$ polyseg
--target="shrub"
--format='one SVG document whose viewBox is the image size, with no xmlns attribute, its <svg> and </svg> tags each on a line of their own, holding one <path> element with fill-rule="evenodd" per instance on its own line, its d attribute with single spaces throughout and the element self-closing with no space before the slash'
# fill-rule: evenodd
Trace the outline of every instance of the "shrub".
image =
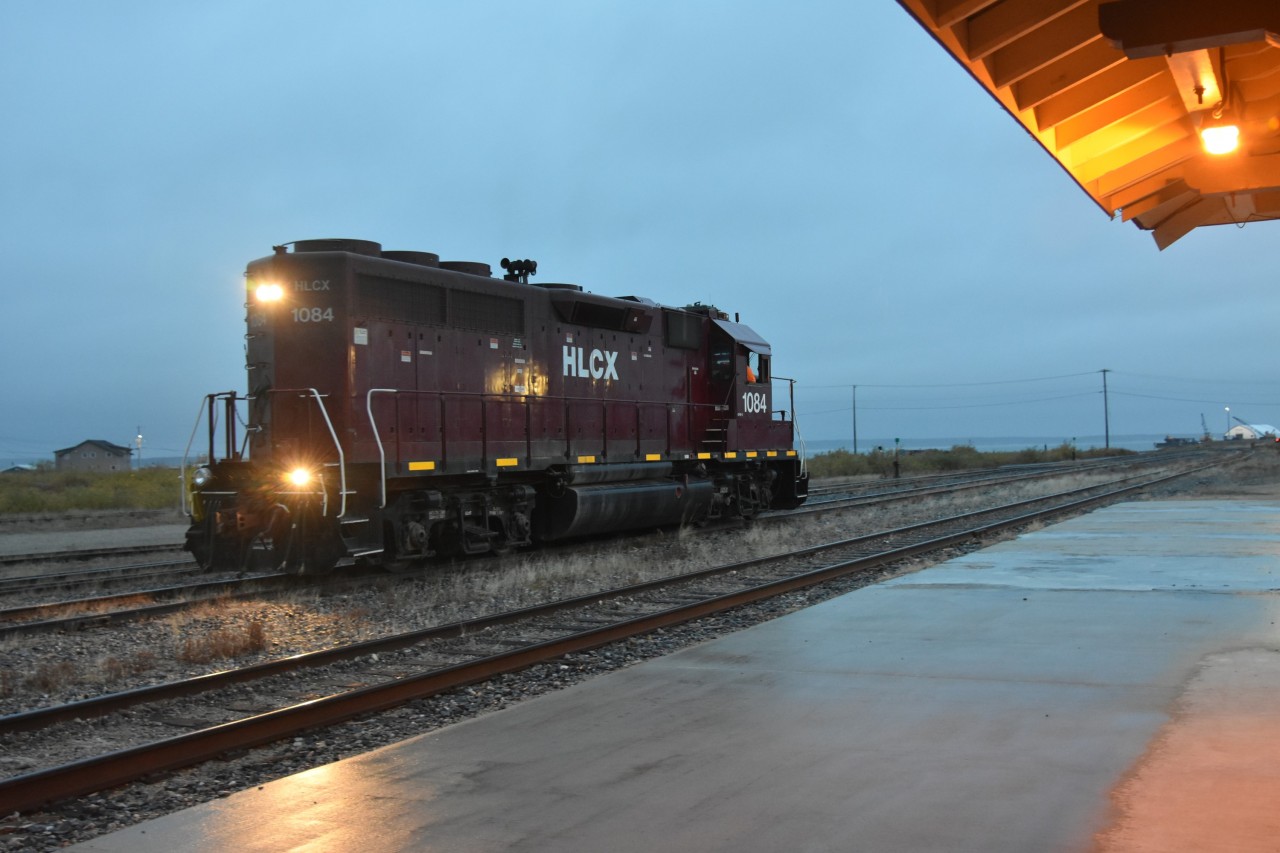
<svg viewBox="0 0 1280 853">
<path fill-rule="evenodd" d="M 0 513 L 58 512 L 72 510 L 161 509 L 177 507 L 180 487 L 177 469 L 168 468 L 147 468 L 141 470 L 100 473 L 82 472 L 62 472 L 46 469 L 0 477 Z"/>
<path fill-rule="evenodd" d="M 971 445 L 956 445 L 947 450 L 939 449 L 900 451 L 897 458 L 899 472 L 903 475 L 992 468 L 1008 465 L 1031 464 L 1122 455 L 1132 455 L 1134 451 L 1117 449 L 1105 450 L 1101 449 L 1077 450 L 1068 442 L 1055 447 L 1029 448 L 1017 451 L 979 451 Z M 855 454 L 843 449 L 815 455 L 806 462 L 813 478 L 826 478 L 868 475 L 892 477 L 894 470 L 894 454 L 892 450 L 878 448 L 866 454 Z"/>
<path fill-rule="evenodd" d="M 77 673 L 75 665 L 68 661 L 42 663 L 27 679 L 27 685 L 43 693 L 50 693 L 75 680 Z"/>
<path fill-rule="evenodd" d="M 100 660 L 98 668 L 104 680 L 108 682 L 118 681 L 123 678 L 140 674 L 154 668 L 156 659 L 154 652 L 144 649 L 124 658 L 120 658 L 114 655 L 110 655 Z"/>
<path fill-rule="evenodd" d="M 264 625 L 260 622 L 252 621 L 244 631 L 232 629 L 218 629 L 199 636 L 184 638 L 177 655 L 180 660 L 190 663 L 207 663 L 212 661 L 236 657 L 253 652 L 261 651 L 267 644 Z"/>
</svg>

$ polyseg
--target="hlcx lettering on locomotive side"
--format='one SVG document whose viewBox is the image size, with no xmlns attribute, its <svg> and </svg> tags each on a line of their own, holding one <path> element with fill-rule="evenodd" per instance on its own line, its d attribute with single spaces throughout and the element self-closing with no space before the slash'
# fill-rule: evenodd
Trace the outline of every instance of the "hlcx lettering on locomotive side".
<svg viewBox="0 0 1280 853">
<path fill-rule="evenodd" d="M 588 356 L 584 348 L 564 345 L 562 353 L 563 375 L 581 378 L 606 379 L 619 380 L 616 366 L 618 352 L 593 349 Z"/>
</svg>

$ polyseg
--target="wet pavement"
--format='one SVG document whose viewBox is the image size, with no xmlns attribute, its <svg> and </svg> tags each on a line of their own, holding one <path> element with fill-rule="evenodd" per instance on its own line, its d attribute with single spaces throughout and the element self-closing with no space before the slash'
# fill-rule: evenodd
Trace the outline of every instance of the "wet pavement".
<svg viewBox="0 0 1280 853">
<path fill-rule="evenodd" d="M 1232 724 L 1256 737 L 1280 718 L 1280 502 L 1172 501 L 1117 505 L 831 601 L 795 614 L 385 749 L 309 771 L 88 842 L 72 849 L 102 851 L 459 850 L 1012 851 L 1168 849 L 1152 832 L 1172 817 L 1150 806 L 1185 794 L 1191 779 L 1261 789 L 1259 803 L 1280 799 L 1280 780 L 1248 756 L 1250 737 L 1229 738 Z M 1247 802 L 1220 827 L 1199 819 L 1203 832 L 1237 850 L 1270 849 L 1272 806 L 1249 808 Z M 1160 744 L 1181 744 L 1208 719 L 1223 733 L 1223 751 L 1164 766 Z"/>
</svg>

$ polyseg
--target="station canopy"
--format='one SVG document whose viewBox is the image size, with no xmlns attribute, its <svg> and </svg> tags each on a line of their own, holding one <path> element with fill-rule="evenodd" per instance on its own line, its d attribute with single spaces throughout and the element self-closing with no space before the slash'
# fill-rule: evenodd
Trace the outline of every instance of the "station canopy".
<svg viewBox="0 0 1280 853">
<path fill-rule="evenodd" d="M 1151 232 L 1162 250 L 1198 227 L 1280 219 L 1280 0 L 897 0 L 1027 131 L 1104 211 Z M 1235 127 L 1237 147 L 1227 153 L 1209 153 L 1206 146 L 1215 130 L 1229 142 Z"/>
</svg>

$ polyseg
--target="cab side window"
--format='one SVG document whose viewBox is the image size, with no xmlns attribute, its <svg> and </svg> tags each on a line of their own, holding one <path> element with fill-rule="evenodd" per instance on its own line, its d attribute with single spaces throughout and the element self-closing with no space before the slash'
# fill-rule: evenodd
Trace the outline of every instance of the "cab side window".
<svg viewBox="0 0 1280 853">
<path fill-rule="evenodd" d="M 728 346 L 715 346 L 710 353 L 712 379 L 717 382 L 727 382 L 732 379 L 734 371 L 732 351 Z"/>
</svg>

